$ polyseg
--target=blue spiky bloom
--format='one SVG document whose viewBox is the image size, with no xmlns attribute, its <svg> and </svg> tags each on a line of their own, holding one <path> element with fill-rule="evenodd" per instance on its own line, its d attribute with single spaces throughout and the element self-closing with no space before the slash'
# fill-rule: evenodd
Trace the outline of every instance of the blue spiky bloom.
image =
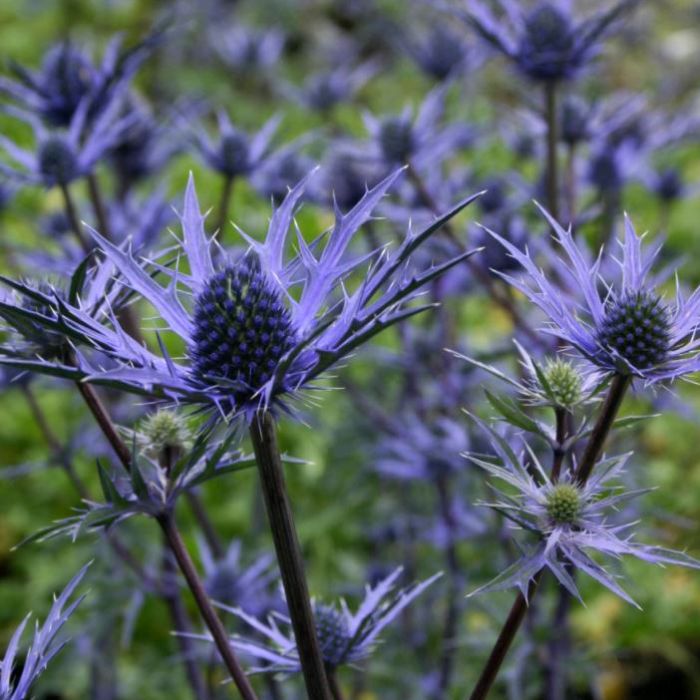
<svg viewBox="0 0 700 700">
<path fill-rule="evenodd" d="M 601 371 L 640 378 L 646 384 L 679 378 L 700 370 L 700 340 L 697 335 L 700 324 L 700 288 L 686 298 L 678 284 L 674 300 L 666 300 L 658 289 L 650 270 L 661 246 L 646 251 L 629 218 L 625 216 L 625 232 L 621 258 L 618 262 L 620 274 L 614 279 L 603 279 L 601 273 L 602 252 L 594 261 L 582 246 L 573 239 L 571 229 L 565 230 L 540 206 L 554 232 L 556 240 L 564 251 L 566 260 L 557 260 L 557 272 L 563 278 L 564 292 L 555 285 L 550 277 L 536 264 L 527 250 L 522 251 L 498 234 L 490 232 L 526 271 L 524 278 L 498 273 L 541 309 L 550 320 L 547 330 L 576 348 Z"/>
<path fill-rule="evenodd" d="M 324 661 L 328 668 L 335 669 L 342 665 L 355 663 L 369 656 L 377 646 L 380 633 L 412 602 L 441 576 L 441 572 L 426 580 L 391 594 L 402 571 L 401 567 L 373 586 L 366 586 L 364 598 L 354 614 L 344 599 L 338 605 L 313 601 L 313 607 L 316 629 Z M 259 639 L 252 639 L 236 636 L 231 639 L 232 646 L 238 651 L 244 652 L 262 665 L 252 668 L 251 672 L 277 672 L 298 673 L 301 669 L 296 644 L 291 628 L 291 621 L 287 615 L 278 613 L 269 616 L 266 622 L 258 619 L 241 609 L 221 606 L 247 623 Z"/>
<path fill-rule="evenodd" d="M 366 128 L 372 139 L 368 148 L 358 150 L 358 154 L 392 168 L 407 163 L 421 171 L 428 166 L 438 167 L 440 163 L 457 151 L 468 147 L 474 141 L 474 129 L 464 122 L 448 124 L 444 124 L 446 108 L 447 85 L 440 85 L 429 92 L 415 113 L 409 106 L 399 114 L 389 115 L 378 118 L 367 112 L 363 116 Z"/>
<path fill-rule="evenodd" d="M 0 93 L 10 98 L 20 106 L 52 127 L 68 127 L 82 103 L 86 101 L 90 102 L 89 117 L 92 118 L 111 104 L 112 100 L 123 92 L 138 69 L 162 38 L 162 31 L 155 31 L 132 48 L 123 51 L 120 36 L 111 41 L 98 65 L 79 47 L 67 41 L 52 47 L 45 53 L 40 69 L 33 71 L 15 63 L 10 66 L 17 79 L 0 77 Z"/>
<path fill-rule="evenodd" d="M 92 120 L 88 119 L 92 100 L 85 98 L 72 117 L 67 129 L 47 129 L 39 118 L 28 111 L 10 106 L 5 107 L 4 111 L 30 125 L 34 131 L 35 146 L 32 151 L 19 147 L 8 137 L 0 135 L 0 146 L 15 163 L 15 167 L 0 162 L 0 171 L 9 179 L 17 183 L 27 185 L 39 185 L 49 188 L 56 186 L 67 186 L 72 182 L 91 173 L 99 162 L 115 146 L 134 123 L 134 113 L 120 115 L 122 100 L 115 99 Z"/>
<path fill-rule="evenodd" d="M 580 600 L 580 594 L 572 573 L 572 568 L 586 574 L 629 603 L 638 605 L 619 584 L 616 576 L 603 565 L 627 557 L 658 565 L 672 564 L 700 570 L 700 561 L 682 552 L 638 542 L 631 531 L 637 522 L 618 516 L 624 504 L 644 494 L 647 490 L 631 491 L 622 484 L 621 477 L 629 454 L 605 459 L 597 464 L 590 479 L 583 485 L 577 482 L 574 473 L 566 472 L 559 481 L 552 481 L 533 451 L 526 445 L 527 451 L 519 456 L 503 437 L 477 420 L 478 424 L 489 434 L 496 458 L 464 454 L 504 487 L 494 486 L 495 500 L 482 504 L 496 510 L 509 520 L 514 530 L 524 533 L 527 540 L 519 543 L 524 552 L 520 559 L 474 593 L 517 587 L 527 597 L 530 582 L 546 567 L 569 593 Z"/>
<path fill-rule="evenodd" d="M 33 686 L 52 660 L 65 646 L 66 642 L 58 637 L 61 630 L 84 598 L 83 594 L 70 602 L 70 599 L 85 574 L 89 564 L 81 569 L 70 581 L 59 596 L 55 597 L 50 610 L 43 624 L 36 623 L 32 640 L 20 666 L 17 662 L 17 656 L 20 646 L 20 642 L 30 616 L 29 614 L 16 629 L 11 637 L 3 657 L 0 661 L 0 699 L 5 700 L 23 700 L 33 696 Z"/>
<path fill-rule="evenodd" d="M 191 131 L 193 142 L 197 151 L 208 166 L 217 172 L 227 177 L 247 177 L 253 174 L 263 163 L 269 153 L 270 142 L 280 123 L 280 116 L 274 116 L 265 123 L 257 133 L 249 134 L 235 127 L 228 116 L 223 110 L 217 114 L 218 130 L 216 138 L 211 139 L 203 128 L 198 128 Z"/>
<path fill-rule="evenodd" d="M 638 0 L 622 0 L 584 20 L 574 17 L 571 0 L 543 0 L 533 4 L 514 0 L 499 0 L 502 16 L 496 14 L 484 3 L 479 0 L 469 0 L 463 7 L 445 6 L 470 26 L 487 44 L 507 57 L 522 74 L 535 81 L 553 82 L 571 79 L 582 70 L 594 55 L 602 39 L 608 34 L 616 21 L 638 3 Z"/>
<path fill-rule="evenodd" d="M 187 271 L 137 260 L 129 251 L 92 232 L 104 252 L 109 270 L 116 270 L 123 286 L 152 304 L 167 328 L 182 340 L 185 350 L 183 361 L 175 362 L 161 341 L 158 355 L 125 334 L 113 312 L 105 307 L 102 323 L 76 305 L 63 302 L 47 322 L 48 329 L 62 323 L 76 344 L 85 344 L 117 361 L 118 369 L 99 369 L 87 355 L 79 354 L 80 368 L 59 367 L 41 360 L 21 363 L 25 368 L 111 385 L 168 400 L 192 405 L 227 416 L 243 414 L 250 419 L 259 408 L 290 409 L 290 401 L 333 365 L 384 329 L 433 305 L 409 305 L 427 283 L 473 254 L 468 251 L 439 265 L 416 271 L 411 256 L 429 236 L 476 197 L 468 198 L 419 233 L 410 232 L 393 254 L 384 249 L 355 258 L 347 250 L 357 230 L 370 219 L 372 211 L 402 173 L 400 169 L 377 184 L 346 214 L 336 208 L 334 226 L 309 245 L 298 231 L 296 254 L 287 260 L 288 236 L 296 206 L 302 197 L 310 175 L 293 189 L 273 215 L 263 243 L 240 232 L 250 249 L 229 255 L 215 248 L 205 231 L 192 177 L 186 192 L 182 223 L 182 254 L 188 263 Z M 354 278 L 352 292 L 345 285 L 352 274 Z M 167 281 L 162 285 L 155 273 Z"/>
</svg>

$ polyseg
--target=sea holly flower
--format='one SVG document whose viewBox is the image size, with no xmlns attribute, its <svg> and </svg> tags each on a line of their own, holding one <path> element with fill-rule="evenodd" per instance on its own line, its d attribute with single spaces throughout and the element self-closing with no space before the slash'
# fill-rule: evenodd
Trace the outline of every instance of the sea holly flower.
<svg viewBox="0 0 700 700">
<path fill-rule="evenodd" d="M 242 543 L 238 540 L 231 541 L 222 557 L 216 557 L 205 540 L 201 540 L 198 547 L 204 573 L 204 586 L 210 598 L 224 604 L 241 608 L 256 616 L 267 614 L 281 602 L 281 597 L 271 591 L 271 585 L 276 579 L 277 575 L 274 569 L 274 557 L 266 553 L 257 557 L 248 565 L 242 564 Z"/>
<path fill-rule="evenodd" d="M 79 356 L 81 367 L 59 367 L 40 361 L 21 361 L 23 367 L 116 386 L 122 389 L 217 411 L 225 416 L 243 414 L 250 419 L 261 408 L 290 409 L 290 402 L 332 366 L 385 328 L 431 307 L 408 305 L 427 283 L 475 253 L 471 250 L 443 263 L 415 272 L 411 266 L 412 255 L 429 236 L 476 197 L 469 197 L 419 233 L 409 232 L 395 252 L 379 251 L 364 257 L 348 257 L 347 250 L 357 230 L 369 220 L 373 209 L 402 174 L 399 169 L 372 189 L 347 214 L 336 209 L 334 227 L 310 245 L 297 233 L 298 253 L 289 260 L 284 259 L 295 207 L 303 194 L 308 177 L 294 188 L 273 215 L 263 243 L 241 234 L 250 247 L 249 252 L 215 260 L 213 242 L 206 236 L 192 177 L 187 188 L 182 223 L 182 252 L 188 261 L 189 272 L 158 265 L 141 264 L 127 251 L 93 232 L 108 261 L 129 289 L 151 303 L 169 329 L 185 343 L 185 362 L 174 362 L 162 342 L 159 356 L 126 335 L 111 311 L 104 311 L 108 324 L 101 324 L 74 304 L 61 303 L 47 323 L 49 329 L 61 324 L 78 343 L 86 344 L 118 361 L 118 369 L 90 369 L 87 357 Z M 349 276 L 365 272 L 352 292 L 346 285 Z M 168 281 L 164 287 L 153 277 L 159 271 Z"/>
<path fill-rule="evenodd" d="M 433 26 L 421 36 L 407 44 L 407 51 L 421 70 L 428 76 L 439 81 L 445 81 L 458 75 L 475 69 L 481 62 L 481 55 L 459 34 L 443 24 L 439 26 Z"/>
<path fill-rule="evenodd" d="M 575 348 L 604 374 L 615 373 L 641 379 L 647 384 L 684 377 L 700 369 L 700 340 L 696 337 L 700 323 L 700 288 L 686 298 L 678 284 L 674 300 L 665 301 L 651 274 L 652 265 L 660 249 L 658 245 L 645 252 L 629 218 L 625 216 L 625 236 L 621 244 L 622 256 L 618 263 L 620 271 L 619 279 L 601 279 L 600 273 L 602 254 L 593 261 L 579 243 L 574 241 L 570 230 L 565 230 L 540 207 L 555 233 L 555 238 L 565 253 L 566 260 L 558 260 L 557 271 L 563 278 L 564 289 L 571 292 L 562 292 L 535 263 L 527 250 L 523 252 L 499 235 L 491 232 L 526 271 L 525 277 L 517 278 L 503 273 L 499 274 L 546 314 L 550 322 L 546 329 Z"/>
<path fill-rule="evenodd" d="M 290 86 L 284 90 L 293 98 L 308 109 L 322 113 L 327 113 L 339 104 L 350 100 L 372 77 L 377 71 L 377 65 L 373 62 L 365 62 L 352 69 L 342 66 L 330 71 L 313 74 L 307 78 L 301 88 Z"/>
<path fill-rule="evenodd" d="M 119 117 L 120 103 L 115 100 L 92 121 L 86 123 L 91 102 L 87 98 L 74 114 L 66 130 L 48 130 L 37 117 L 21 109 L 8 106 L 4 108 L 5 112 L 20 119 L 32 127 L 35 139 L 35 149 L 30 152 L 18 146 L 8 137 L 0 135 L 0 146 L 15 163 L 17 167 L 0 164 L 0 171 L 19 184 L 38 185 L 48 188 L 66 185 L 93 172 L 98 163 L 120 140 L 133 124 L 133 115 Z"/>
<path fill-rule="evenodd" d="M 420 171 L 430 164 L 435 166 L 458 150 L 466 148 L 472 143 L 474 135 L 473 129 L 463 123 L 443 125 L 446 91 L 445 86 L 439 86 L 428 94 L 415 114 L 408 106 L 401 114 L 379 118 L 365 112 L 364 118 L 365 126 L 372 139 L 368 155 L 389 167 L 394 167 L 408 163 Z"/>
<path fill-rule="evenodd" d="M 445 417 L 436 420 L 434 425 L 427 425 L 425 420 L 414 414 L 405 411 L 397 422 L 402 430 L 382 441 L 379 447 L 379 455 L 376 461 L 376 469 L 382 476 L 402 480 L 419 480 L 428 482 L 443 480 L 462 470 L 463 464 L 454 457 L 468 449 L 468 436 L 462 425 Z"/>
<path fill-rule="evenodd" d="M 616 22 L 637 4 L 639 0 L 622 0 L 584 20 L 577 19 L 573 14 L 570 0 L 543 0 L 533 4 L 510 0 L 498 0 L 503 16 L 496 16 L 482 0 L 470 0 L 464 7 L 444 6 L 469 25 L 489 46 L 506 56 L 520 72 L 535 81 L 552 82 L 570 79 L 580 72 L 594 56 L 601 42 L 612 30 Z"/>
<path fill-rule="evenodd" d="M 281 57 L 285 41 L 284 35 L 279 29 L 260 29 L 239 25 L 217 33 L 216 40 L 212 43 L 222 60 L 228 65 L 246 74 L 253 74 L 257 71 L 269 69 L 277 63 Z"/>
<path fill-rule="evenodd" d="M 86 101 L 90 103 L 88 119 L 91 119 L 111 104 L 125 88 L 145 59 L 150 55 L 162 36 L 162 31 L 156 31 L 131 49 L 122 50 L 120 38 L 114 39 L 105 50 L 101 64 L 97 66 L 85 52 L 67 41 L 53 47 L 47 51 L 38 71 L 32 71 L 15 63 L 10 66 L 17 79 L 0 78 L 0 92 L 15 101 L 18 105 L 53 127 L 69 127 L 81 105 Z"/>
<path fill-rule="evenodd" d="M 84 594 L 71 602 L 69 600 L 86 573 L 89 563 L 79 571 L 70 581 L 59 596 L 55 598 L 50 610 L 43 624 L 36 624 L 31 644 L 22 658 L 22 663 L 17 665 L 17 656 L 23 634 L 30 616 L 26 617 L 13 633 L 0 664 L 0 700 L 27 700 L 31 695 L 34 684 L 54 658 L 66 646 L 66 641 L 58 639 L 58 634 L 84 598 Z"/>
<path fill-rule="evenodd" d="M 98 458 L 97 463 L 103 500 L 85 500 L 82 508 L 73 515 L 54 522 L 30 535 L 22 543 L 41 542 L 67 535 L 73 542 L 80 536 L 97 532 L 102 532 L 136 516 L 158 518 L 172 512 L 180 496 L 206 482 L 226 474 L 254 468 L 255 460 L 253 456 L 242 452 L 235 447 L 236 431 L 230 431 L 222 438 L 206 427 L 189 442 L 174 443 L 182 435 L 164 435 L 163 420 L 164 414 L 156 414 L 157 426 L 161 434 L 157 437 L 166 450 L 156 454 L 156 442 L 144 432 L 143 424 L 137 431 L 120 430 L 131 437 L 131 467 L 128 472 L 119 462 L 111 469 Z M 285 455 L 283 460 L 295 462 Z"/>
<path fill-rule="evenodd" d="M 218 133 L 215 141 L 211 140 L 202 127 L 192 132 L 192 137 L 197 150 L 206 164 L 215 171 L 228 178 L 241 177 L 248 177 L 261 165 L 268 154 L 270 142 L 280 123 L 280 116 L 272 116 L 255 135 L 250 135 L 234 127 L 226 113 L 222 110 L 218 112 Z"/>
<path fill-rule="evenodd" d="M 343 599 L 336 605 L 314 601 L 313 605 L 316 628 L 323 659 L 328 669 L 334 670 L 341 666 L 355 663 L 369 656 L 379 643 L 379 635 L 402 611 L 443 574 L 439 573 L 424 581 L 392 594 L 397 580 L 403 571 L 400 567 L 373 587 L 367 586 L 364 598 L 354 613 Z M 301 670 L 296 644 L 291 628 L 291 621 L 285 614 L 274 613 L 264 622 L 250 615 L 244 610 L 221 605 L 221 607 L 247 623 L 253 631 L 267 642 L 237 636 L 231 637 L 231 644 L 236 650 L 251 656 L 262 665 L 254 667 L 251 672 L 279 672 L 296 673 Z"/>
<path fill-rule="evenodd" d="M 617 578 L 591 555 L 596 554 L 613 562 L 627 556 L 658 565 L 673 564 L 699 570 L 700 561 L 681 552 L 637 542 L 631 532 L 637 520 L 620 523 L 619 511 L 622 505 L 638 497 L 648 490 L 630 490 L 619 482 L 629 454 L 601 460 L 585 484 L 576 481 L 574 474 L 567 472 L 556 482 L 552 481 L 535 454 L 528 448 L 528 467 L 524 461 L 525 454 L 519 457 L 501 436 L 480 423 L 489 432 L 498 460 L 493 460 L 475 455 L 464 455 L 486 471 L 489 476 L 505 485 L 505 490 L 497 490 L 494 502 L 483 504 L 499 512 L 511 522 L 514 529 L 523 532 L 534 541 L 521 543 L 525 553 L 519 560 L 474 593 L 499 590 L 516 586 L 527 597 L 530 582 L 544 569 L 549 569 L 568 592 L 580 600 L 580 595 L 572 574 L 572 568 L 588 575 L 629 603 L 637 605 L 618 583 Z"/>
</svg>

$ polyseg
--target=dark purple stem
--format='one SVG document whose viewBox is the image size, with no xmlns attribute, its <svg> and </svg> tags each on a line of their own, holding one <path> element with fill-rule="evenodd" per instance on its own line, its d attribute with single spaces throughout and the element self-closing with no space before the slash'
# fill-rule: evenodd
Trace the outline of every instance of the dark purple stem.
<svg viewBox="0 0 700 700">
<path fill-rule="evenodd" d="M 558 125 L 557 102 L 557 83 L 553 81 L 547 81 L 544 86 L 545 100 L 545 116 L 547 128 L 547 168 L 546 172 L 547 190 L 547 205 L 549 212 L 555 220 L 559 221 L 559 187 L 558 164 Z"/>
<path fill-rule="evenodd" d="M 244 700 L 259 700 L 239 663 L 230 644 L 227 632 L 224 627 L 210 602 L 203 585 L 177 528 L 171 513 L 167 513 L 160 516 L 158 520 L 167 542 L 192 593 L 201 615 L 226 666 L 237 689 Z"/>
<path fill-rule="evenodd" d="M 342 690 L 339 684 L 334 670 L 329 669 L 327 674 L 330 688 L 333 700 L 345 700 Z"/>
<path fill-rule="evenodd" d="M 254 449 L 271 532 L 275 548 L 309 700 L 331 700 L 332 696 L 318 639 L 307 584 L 303 559 L 286 486 L 283 467 L 278 446 L 275 421 L 269 411 L 258 412 L 249 428 Z"/>
<path fill-rule="evenodd" d="M 219 207 L 218 220 L 217 227 L 219 240 L 221 240 L 223 236 L 223 232 L 226 225 L 228 223 L 231 200 L 233 195 L 235 179 L 233 176 L 224 176 Z"/>
<path fill-rule="evenodd" d="M 77 241 L 87 255 L 93 250 L 93 245 L 84 234 L 71 193 L 67 184 L 61 184 L 60 188 L 63 197 L 65 212 L 72 231 Z"/>
</svg>

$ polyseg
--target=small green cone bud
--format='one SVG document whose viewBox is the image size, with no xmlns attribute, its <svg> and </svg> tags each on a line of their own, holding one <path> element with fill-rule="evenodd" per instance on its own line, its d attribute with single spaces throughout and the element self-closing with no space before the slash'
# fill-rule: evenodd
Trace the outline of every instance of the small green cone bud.
<svg viewBox="0 0 700 700">
<path fill-rule="evenodd" d="M 557 484 L 550 493 L 547 498 L 546 506 L 548 515 L 553 523 L 557 525 L 574 524 L 578 517 L 581 505 L 579 492 L 577 488 L 570 484 Z"/>
<path fill-rule="evenodd" d="M 154 455 L 161 456 L 166 450 L 175 455 L 179 455 L 191 446 L 191 436 L 190 431 L 184 419 L 174 411 L 166 410 L 159 410 L 148 417 L 142 423 L 140 432 L 148 452 Z"/>
<path fill-rule="evenodd" d="M 582 382 L 580 374 L 570 362 L 560 359 L 548 361 L 543 371 L 546 380 L 549 386 L 548 394 L 553 403 L 557 407 L 569 410 L 576 406 L 581 399 L 581 388 Z"/>
</svg>

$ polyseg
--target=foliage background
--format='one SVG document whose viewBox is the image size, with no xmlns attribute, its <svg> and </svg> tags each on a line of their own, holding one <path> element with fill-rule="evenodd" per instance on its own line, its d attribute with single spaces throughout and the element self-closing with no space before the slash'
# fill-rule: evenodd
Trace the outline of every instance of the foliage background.
<svg viewBox="0 0 700 700">
<path fill-rule="evenodd" d="M 367 535 L 377 514 L 401 507 L 404 494 L 382 487 L 367 466 L 373 451 L 362 442 L 363 417 L 344 392 L 326 392 L 321 409 L 311 413 L 311 427 L 284 425 L 283 447 L 312 463 L 292 468 L 289 477 L 314 593 L 346 593 L 339 581 L 361 582 L 368 574 L 368 563 L 400 564 L 401 552 L 396 548 L 376 553 Z M 631 565 L 632 593 L 645 608 L 642 614 L 594 585 L 584 587 L 587 606 L 575 609 L 575 634 L 587 658 L 595 661 L 596 682 L 603 698 L 700 697 L 700 577 L 692 572 L 639 566 Z M 0 400 L 0 648 L 26 611 L 46 612 L 51 596 L 94 551 L 95 541 L 58 541 L 12 550 L 19 541 L 45 523 L 65 516 L 78 503 L 59 468 L 40 468 L 47 452 L 20 390 L 9 389 Z M 167 3 L 112 0 L 4 0 L 0 5 L 0 58 L 34 66 L 50 43 L 67 36 L 100 52 L 113 32 L 123 30 L 129 42 L 141 36 Z M 178 672 L 173 673 L 173 645 L 163 604 L 149 598 L 137 616 L 132 643 L 120 649 L 121 611 L 129 588 L 102 547 L 83 616 L 104 625 L 104 644 L 118 654 L 119 698 L 188 697 Z M 700 553 L 700 464 L 697 387 L 679 390 L 694 410 L 688 418 L 667 414 L 648 423 L 634 438 L 641 447 L 635 463 L 659 488 L 649 501 L 659 516 L 654 523 L 666 544 Z M 700 11 L 691 0 L 649 3 L 638 19 L 646 31 L 641 42 L 632 34 L 606 52 L 604 73 L 596 89 L 645 91 L 662 104 L 669 75 L 696 90 L 700 59 Z M 139 85 L 165 103 L 173 96 L 192 92 L 228 108 L 237 123 L 253 129 L 279 108 L 284 114 L 282 141 L 325 124 L 301 108 L 253 91 L 214 61 L 198 59 L 200 32 L 195 21 L 187 32 L 139 74 Z M 268 0 L 243 4 L 242 13 L 256 23 L 282 23 L 295 46 L 280 68 L 289 81 L 297 81 L 318 66 L 306 48 L 314 34 L 325 32 L 334 12 L 332 1 Z M 271 545 L 250 523 L 256 491 L 254 474 L 242 474 L 210 484 L 205 493 L 207 506 L 223 536 L 242 538 L 249 547 Z M 477 82 L 451 94 L 451 116 L 487 124 L 518 102 L 518 79 L 496 60 Z M 377 113 L 398 112 L 406 103 L 419 103 L 431 85 L 406 58 L 381 71 L 360 94 L 359 103 Z M 478 659 L 494 633 L 510 593 L 475 600 L 465 610 L 458 662 L 465 689 L 478 670 Z M 35 226 L 36 216 L 61 207 L 57 192 L 27 191 L 0 220 L 0 244 L 6 250 L 15 245 L 50 246 Z M 684 279 L 700 283 L 699 198 L 691 196 L 672 211 L 666 253 L 684 256 Z M 90 650 L 78 641 L 43 678 L 37 698 L 86 698 Z M 62 441 L 85 428 L 83 409 L 76 397 L 52 383 L 41 382 L 40 403 Z M 463 330 L 473 346 L 486 346 L 494 334 L 509 335 L 508 321 L 485 302 L 468 301 L 462 310 Z M 190 169 L 195 171 L 203 206 L 216 206 L 219 182 L 194 159 L 182 155 L 167 169 L 167 189 L 176 197 Z M 248 232 L 260 231 L 270 210 L 245 184 L 234 193 L 234 219 Z M 513 165 L 505 144 L 486 136 L 468 156 L 477 173 L 498 173 Z M 644 190 L 633 187 L 624 200 L 639 230 L 654 230 L 659 220 L 658 206 Z M 419 6 L 398 1 L 379 3 L 406 31 L 426 14 Z M 692 145 L 671 154 L 690 182 L 700 182 L 700 149 Z M 158 534 L 151 523 L 133 522 L 124 529 L 130 542 L 155 546 Z M 488 554 L 477 542 L 465 545 L 460 555 L 477 580 Z M 335 115 L 339 125 L 358 135 L 363 132 L 358 106 L 344 105 Z M 82 455 L 77 466 L 95 493 L 99 487 L 91 460 Z M 302 220 L 317 231 L 328 220 L 321 210 L 304 210 Z M 424 578 L 441 566 L 426 552 L 415 574 Z M 357 380 L 369 375 L 370 359 L 362 358 L 350 370 Z M 391 685 L 398 668 L 383 667 L 379 653 L 375 671 Z M 2 120 L 2 131 L 22 140 L 24 132 L 14 121 Z M 22 477 L 3 478 L 15 465 L 39 464 Z M 380 692 L 362 694 L 362 700 L 388 696 Z M 179 51 L 195 59 L 173 62 Z M 183 511 L 183 531 L 192 531 Z M 403 697 L 421 697 L 414 689 Z"/>
</svg>

